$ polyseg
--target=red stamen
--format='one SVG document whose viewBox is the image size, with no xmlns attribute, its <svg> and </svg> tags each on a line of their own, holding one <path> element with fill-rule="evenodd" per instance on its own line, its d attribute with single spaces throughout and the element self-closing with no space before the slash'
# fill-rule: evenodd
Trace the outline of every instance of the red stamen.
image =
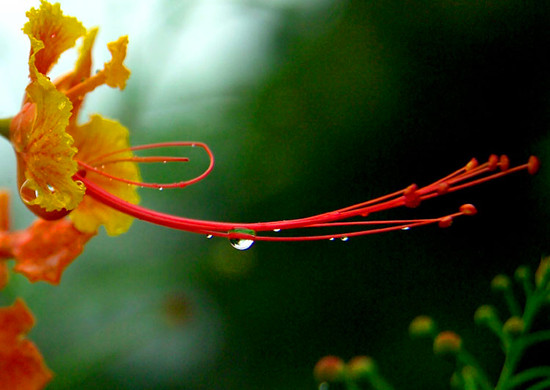
<svg viewBox="0 0 550 390">
<path fill-rule="evenodd" d="M 214 164 L 214 155 L 206 144 L 198 142 L 166 142 L 164 143 L 159 143 L 142 145 L 118 150 L 101 155 L 90 161 L 87 162 L 76 160 L 80 167 L 86 171 L 90 171 L 111 179 L 131 185 L 143 187 L 162 189 L 167 188 L 182 188 L 195 183 L 203 179 L 212 171 Z M 126 162 L 147 163 L 186 162 L 190 160 L 186 157 L 164 156 L 136 156 L 121 158 L 115 158 L 116 155 L 124 152 L 160 148 L 166 148 L 169 147 L 199 147 L 205 150 L 208 155 L 210 162 L 208 167 L 202 174 L 190 180 L 172 183 L 159 183 L 137 182 L 113 175 L 103 170 L 106 165 Z"/>
<path fill-rule="evenodd" d="M 475 159 L 470 161 L 465 167 L 429 185 L 420 188 L 414 184 L 402 190 L 368 201 L 330 212 L 305 218 L 269 222 L 245 223 L 218 222 L 186 218 L 162 213 L 127 202 L 107 192 L 84 175 L 78 174 L 74 178 L 85 183 L 87 195 L 108 206 L 139 219 L 166 227 L 214 236 L 224 237 L 234 240 L 293 241 L 332 239 L 339 238 L 345 240 L 351 237 L 400 230 L 407 230 L 411 228 L 436 223 L 443 228 L 451 225 L 455 217 L 465 215 L 474 215 L 477 211 L 473 205 L 469 204 L 462 205 L 458 212 L 437 218 L 405 220 L 350 221 L 350 219 L 369 215 L 375 212 L 405 206 L 418 205 L 420 201 L 476 185 L 521 170 L 526 170 L 534 173 L 540 164 L 535 157 L 530 158 L 528 163 L 509 169 L 506 165 L 507 158 L 503 156 L 499 161 L 506 169 L 497 173 L 491 173 L 494 168 L 494 158 L 490 157 L 488 162 L 479 165 Z M 299 236 L 284 236 L 273 233 L 275 232 L 306 228 L 311 229 L 343 228 L 358 229 L 339 233 Z M 213 167 L 213 158 L 211 157 L 210 167 L 200 177 L 204 177 Z M 208 154 L 212 156 L 210 151 L 204 144 L 192 143 L 205 148 Z M 270 232 L 267 236 L 261 233 Z"/>
</svg>

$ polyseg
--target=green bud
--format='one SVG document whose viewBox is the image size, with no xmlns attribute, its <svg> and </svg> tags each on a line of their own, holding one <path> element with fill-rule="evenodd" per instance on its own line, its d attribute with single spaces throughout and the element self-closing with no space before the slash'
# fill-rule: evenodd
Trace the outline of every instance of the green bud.
<svg viewBox="0 0 550 390">
<path fill-rule="evenodd" d="M 512 336 L 518 336 L 522 334 L 524 330 L 524 325 L 525 327 L 524 321 L 520 317 L 514 316 L 510 318 L 504 323 L 503 328 L 504 333 L 508 334 Z"/>
<path fill-rule="evenodd" d="M 345 365 L 343 361 L 340 357 L 334 356 L 325 356 L 318 361 L 314 368 L 314 375 L 315 379 L 319 382 L 339 382 L 344 380 L 345 376 Z"/>
<path fill-rule="evenodd" d="M 433 336 L 436 331 L 436 326 L 432 318 L 424 315 L 420 315 L 413 319 L 409 326 L 409 334 L 413 337 L 426 337 Z"/>
<path fill-rule="evenodd" d="M 550 277 L 550 256 L 542 258 L 538 268 L 535 273 L 535 279 L 537 288 L 546 288 Z"/>
<path fill-rule="evenodd" d="M 503 274 L 498 274 L 500 275 L 495 276 L 491 282 L 491 289 L 496 292 L 505 291 L 511 288 L 511 281 L 509 277 L 508 276 Z"/>
<path fill-rule="evenodd" d="M 481 305 L 476 311 L 474 315 L 474 320 L 476 324 L 481 325 L 487 325 L 495 321 L 499 321 L 496 310 L 493 306 L 489 305 Z"/>
<path fill-rule="evenodd" d="M 358 380 L 365 379 L 371 376 L 377 372 L 377 365 L 375 361 L 371 357 L 365 356 L 355 356 L 348 362 L 347 366 L 349 375 L 352 380 Z"/>
<path fill-rule="evenodd" d="M 516 269 L 514 276 L 515 278 L 518 282 L 523 282 L 529 280 L 531 276 L 531 270 L 526 266 L 521 266 Z"/>
<path fill-rule="evenodd" d="M 462 340 L 460 336 L 454 332 L 450 331 L 444 331 L 439 333 L 436 337 L 434 341 L 433 347 L 435 355 L 456 355 L 461 350 L 462 346 Z"/>
</svg>

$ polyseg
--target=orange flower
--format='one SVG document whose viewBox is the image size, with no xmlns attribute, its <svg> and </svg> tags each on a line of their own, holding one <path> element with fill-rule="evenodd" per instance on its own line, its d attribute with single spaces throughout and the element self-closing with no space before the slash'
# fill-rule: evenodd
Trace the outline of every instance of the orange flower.
<svg viewBox="0 0 550 390">
<path fill-rule="evenodd" d="M 121 234 L 128 229 L 134 217 L 163 226 L 208 235 L 228 238 L 234 247 L 241 250 L 249 248 L 255 240 L 282 241 L 337 239 L 346 240 L 350 237 L 410 228 L 430 224 L 448 227 L 456 216 L 475 214 L 473 205 L 463 205 L 457 212 L 438 217 L 409 220 L 365 220 L 375 212 L 401 207 L 416 207 L 424 200 L 455 191 L 522 170 L 534 173 L 539 165 L 537 157 L 531 157 L 527 163 L 511 168 L 507 157 L 491 155 L 487 162 L 479 165 L 474 158 L 462 168 L 443 178 L 423 187 L 412 185 L 388 195 L 337 210 L 299 219 L 254 223 L 242 223 L 196 220 L 162 213 L 139 206 L 136 187 L 169 188 L 181 188 L 199 181 L 209 174 L 213 167 L 213 156 L 207 145 L 197 142 L 172 142 L 132 147 L 128 146 L 128 130 L 118 123 L 94 115 L 86 125 L 77 124 L 78 113 L 85 95 L 102 84 L 123 89 L 130 74 L 123 64 L 128 42 L 127 36 L 107 45 L 113 57 L 98 73 L 91 75 L 91 51 L 97 30 L 86 30 L 76 19 L 63 15 L 58 4 L 54 5 L 42 1 L 40 8 L 28 11 L 29 22 L 23 27 L 31 42 L 29 69 L 31 82 L 28 87 L 21 112 L 11 120 L 10 139 L 16 151 L 21 198 L 36 215 L 47 220 L 56 220 L 68 214 L 84 242 L 103 224 L 110 235 Z M 142 157 L 134 155 L 138 150 L 182 146 L 196 146 L 204 149 L 210 158 L 210 164 L 204 173 L 191 180 L 173 183 L 146 183 L 141 181 L 137 164 L 143 162 L 182 162 L 187 158 L 162 156 Z M 83 38 L 79 58 L 73 71 L 52 84 L 47 75 L 61 53 L 73 46 L 78 38 Z M 329 232 L 309 234 L 291 233 L 296 229 L 323 229 Z M 57 225 L 64 232 L 65 226 Z"/>
<path fill-rule="evenodd" d="M 128 131 L 117 123 L 96 116 L 88 124 L 81 126 L 77 124 L 78 111 L 86 94 L 102 84 L 123 89 L 130 74 L 123 64 L 128 40 L 125 36 L 107 45 L 113 57 L 100 71 L 91 76 L 91 52 L 97 29 L 87 31 L 77 19 L 63 15 L 58 4 L 52 5 L 43 0 L 39 9 L 31 9 L 27 14 L 29 19 L 23 30 L 31 40 L 31 51 L 29 62 L 30 83 L 26 89 L 26 94 L 21 112 L 12 119 L 10 129 L 10 138 L 17 155 L 18 169 L 18 181 L 22 200 L 34 213 L 44 219 L 59 219 L 70 212 L 76 227 L 87 234 L 95 233 L 101 224 L 105 224 L 109 234 L 120 234 L 129 228 L 131 218 L 88 200 L 83 202 L 85 187 L 82 182 L 73 179 L 79 168 L 77 161 L 85 161 L 99 152 L 106 153 L 128 147 Z M 46 76 L 62 53 L 73 46 L 78 38 L 83 38 L 80 54 L 74 70 L 54 83 Z M 139 201 L 135 188 L 119 182 L 101 183 L 111 192 L 132 203 Z M 135 163 L 129 162 L 107 166 L 105 172 L 115 171 L 132 180 L 139 180 L 139 172 Z M 94 133 L 93 142 L 79 142 L 75 145 L 75 139 L 87 139 L 91 129 Z"/>
<path fill-rule="evenodd" d="M 0 390 L 35 390 L 43 388 L 52 378 L 52 373 L 46 366 L 40 353 L 33 343 L 25 338 L 25 334 L 31 329 L 34 324 L 34 320 L 31 313 L 21 299 L 17 299 L 15 303 L 9 307 L 0 308 Z"/>
</svg>

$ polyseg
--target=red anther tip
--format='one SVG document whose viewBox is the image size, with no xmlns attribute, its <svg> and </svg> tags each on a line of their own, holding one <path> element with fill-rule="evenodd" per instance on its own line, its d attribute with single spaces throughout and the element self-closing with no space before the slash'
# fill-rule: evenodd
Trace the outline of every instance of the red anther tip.
<svg viewBox="0 0 550 390">
<path fill-rule="evenodd" d="M 540 160 L 535 156 L 530 156 L 530 157 L 527 164 L 527 169 L 529 174 L 533 175 L 537 173 L 540 167 Z"/>
<path fill-rule="evenodd" d="M 442 194 L 440 195 L 447 193 L 450 187 L 450 186 L 447 182 L 443 182 L 439 184 L 437 190 L 438 194 Z"/>
<path fill-rule="evenodd" d="M 439 220 L 438 225 L 441 228 L 446 228 L 452 225 L 453 219 L 451 216 L 446 216 L 444 217 L 443 217 Z"/>
<path fill-rule="evenodd" d="M 406 207 L 413 208 L 417 207 L 420 203 L 421 200 L 417 192 L 418 186 L 415 184 L 410 184 L 404 191 L 404 202 Z"/>
<path fill-rule="evenodd" d="M 459 210 L 465 215 L 475 215 L 477 212 L 477 210 L 474 205 L 470 204 L 465 204 L 461 206 L 460 206 Z"/>
<path fill-rule="evenodd" d="M 501 171 L 505 171 L 509 169 L 510 163 L 509 157 L 505 155 L 501 155 L 499 160 L 499 164 Z"/>
<path fill-rule="evenodd" d="M 498 165 L 499 159 L 498 155 L 492 154 L 489 156 L 488 163 L 488 169 L 492 171 L 496 169 Z"/>
<path fill-rule="evenodd" d="M 476 168 L 479 164 L 476 158 L 472 158 L 465 167 L 466 171 L 472 170 L 472 169 Z"/>
</svg>

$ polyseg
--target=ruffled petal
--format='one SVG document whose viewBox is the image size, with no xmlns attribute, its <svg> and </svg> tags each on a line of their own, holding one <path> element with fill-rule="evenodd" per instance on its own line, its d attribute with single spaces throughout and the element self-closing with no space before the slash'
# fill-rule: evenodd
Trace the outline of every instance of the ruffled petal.
<svg viewBox="0 0 550 390">
<path fill-rule="evenodd" d="M 126 82 L 130 75 L 130 71 L 122 64 L 126 56 L 128 41 L 128 36 L 122 36 L 116 41 L 108 43 L 107 47 L 111 53 L 112 57 L 111 61 L 104 64 L 104 69 L 106 77 L 106 84 L 113 88 L 117 87 L 122 90 L 126 87 Z"/>
<path fill-rule="evenodd" d="M 129 149 L 129 131 L 118 122 L 105 119 L 98 115 L 94 115 L 88 123 L 80 127 L 70 128 L 78 152 L 75 158 L 99 169 L 112 176 L 134 181 L 140 181 L 139 169 L 136 163 L 129 161 L 119 161 L 115 163 L 108 163 L 104 157 L 116 151 L 125 150 L 112 156 L 119 160 L 131 159 L 133 154 Z M 108 235 L 118 235 L 127 231 L 132 223 L 133 218 L 98 202 L 90 197 L 85 197 L 79 205 L 70 215 L 77 229 L 89 233 L 97 231 L 100 225 L 104 225 Z M 108 192 L 134 204 L 140 203 L 136 188 L 125 183 L 114 180 L 92 171 L 87 171 L 86 177 Z"/>
<path fill-rule="evenodd" d="M 54 221 L 47 221 L 38 218 L 31 226 L 24 230 L 17 232 L 14 241 L 13 255 L 16 261 L 14 271 L 24 274 L 31 282 L 44 281 L 54 284 L 59 284 L 63 272 L 83 250 L 85 245 L 94 235 L 81 232 L 75 228 L 72 222 L 66 219 Z"/>
<path fill-rule="evenodd" d="M 85 189 L 82 183 L 75 182 L 72 178 L 77 170 L 77 165 L 73 158 L 76 152 L 73 143 L 72 137 L 65 131 L 68 124 L 72 106 L 68 98 L 56 89 L 52 83 L 43 75 L 38 74 L 36 79 L 27 88 L 28 103 L 24 106 L 22 110 L 12 121 L 10 131 L 10 136 L 18 158 L 19 179 L 22 200 L 29 206 L 40 205 L 46 212 L 64 209 L 70 210 L 75 208 L 82 199 Z"/>
<path fill-rule="evenodd" d="M 34 324 L 34 319 L 32 315 L 25 304 L 21 299 L 17 299 L 15 303 L 9 307 L 0 308 L 0 390 L 35 390 L 43 388 L 52 378 L 52 374 L 45 364 L 43 358 L 38 350 L 32 342 L 24 338 L 25 334 L 31 329 Z"/>
<path fill-rule="evenodd" d="M 33 65 L 31 65 L 31 78 L 35 74 L 33 67 L 34 65 L 37 71 L 42 74 L 47 74 L 63 52 L 74 46 L 77 39 L 85 34 L 86 30 L 76 18 L 63 15 L 59 4 L 51 4 L 43 0 L 39 9 L 33 8 L 26 14 L 29 20 L 25 25 L 23 29 L 24 33 L 28 35 L 31 41 L 31 57 Z"/>
</svg>

